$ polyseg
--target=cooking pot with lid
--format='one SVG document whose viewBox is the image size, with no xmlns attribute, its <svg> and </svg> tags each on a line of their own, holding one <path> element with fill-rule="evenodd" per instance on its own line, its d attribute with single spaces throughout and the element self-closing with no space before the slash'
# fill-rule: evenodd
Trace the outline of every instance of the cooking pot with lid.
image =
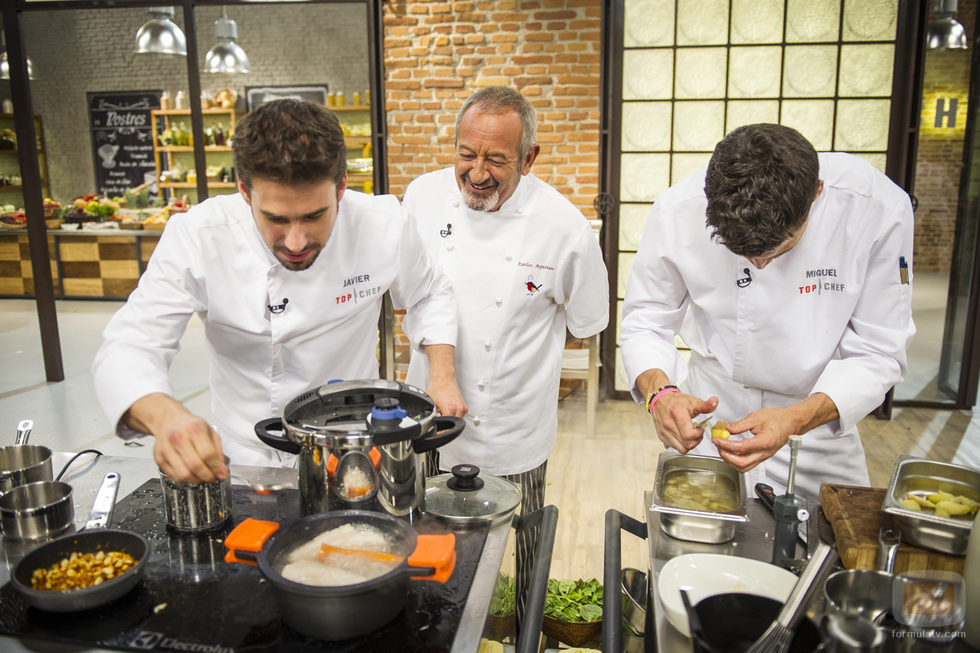
<svg viewBox="0 0 980 653">
<path fill-rule="evenodd" d="M 298 472 L 302 515 L 349 509 L 384 511 L 396 516 L 413 515 L 420 507 L 424 490 L 424 461 L 421 454 L 450 442 L 462 432 L 465 422 L 460 418 L 438 416 L 432 398 L 417 388 L 385 379 L 331 382 L 298 395 L 285 406 L 282 417 L 263 420 L 255 426 L 256 435 L 269 446 L 299 456 Z"/>
</svg>

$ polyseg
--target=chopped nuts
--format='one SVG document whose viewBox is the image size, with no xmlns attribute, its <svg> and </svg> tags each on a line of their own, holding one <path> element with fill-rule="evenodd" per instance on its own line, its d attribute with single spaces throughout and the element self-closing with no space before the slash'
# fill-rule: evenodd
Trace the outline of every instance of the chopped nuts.
<svg viewBox="0 0 980 653">
<path fill-rule="evenodd" d="M 136 565 L 136 560 L 129 554 L 116 551 L 100 551 L 94 554 L 89 553 L 85 554 L 75 553 L 46 569 L 40 568 L 33 572 L 31 580 L 33 589 L 44 590 L 66 590 L 79 589 L 100 584 L 123 573 Z"/>
</svg>

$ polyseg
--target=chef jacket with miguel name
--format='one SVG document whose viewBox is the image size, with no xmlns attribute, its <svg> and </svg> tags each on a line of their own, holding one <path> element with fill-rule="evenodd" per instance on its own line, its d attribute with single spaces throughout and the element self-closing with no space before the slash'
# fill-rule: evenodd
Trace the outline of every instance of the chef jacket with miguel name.
<svg viewBox="0 0 980 653">
<path fill-rule="evenodd" d="M 105 412 L 123 439 L 138 435 L 119 420 L 136 400 L 155 391 L 173 395 L 167 373 L 189 319 L 196 313 L 204 324 L 209 362 L 212 418 L 232 464 L 284 464 L 286 459 L 258 440 L 253 431 L 256 421 L 281 415 L 284 405 L 302 392 L 333 379 L 377 379 L 378 318 L 384 291 L 390 290 L 394 305 L 409 309 L 404 327 L 413 344 L 455 344 L 456 322 L 450 282 L 425 253 L 416 230 L 393 196 L 371 196 L 347 189 L 343 195 L 331 235 L 311 267 L 301 271 L 285 269 L 263 241 L 248 205 L 239 194 L 214 197 L 170 219 L 135 291 L 108 324 L 92 368 L 97 392 Z"/>
<path fill-rule="evenodd" d="M 795 482 L 803 495 L 816 496 L 821 481 L 868 485 L 868 473 L 856 424 L 881 403 L 888 389 L 903 380 L 907 367 L 906 351 L 915 331 L 911 313 L 913 218 L 908 195 L 864 160 L 837 152 L 818 155 L 823 189 L 812 206 L 806 230 L 798 244 L 760 270 L 713 239 L 706 223 L 705 170 L 695 173 L 662 194 L 653 205 L 631 273 L 624 304 L 620 343 L 624 363 L 635 399 L 641 400 L 635 379 L 647 369 L 660 368 L 686 392 L 703 400 L 715 395 L 721 399 L 714 417 L 733 422 L 760 408 L 789 406 L 815 393 L 825 393 L 837 407 L 840 418 L 804 434 Z M 749 473 L 747 482 L 768 482 L 781 492 L 788 477 L 789 447 L 785 447 Z M 680 356 L 673 340 L 678 331 L 692 352 L 689 366 Z M 718 456 L 709 434 L 693 453 Z"/>
<path fill-rule="evenodd" d="M 464 432 L 454 441 L 440 448 L 440 467 L 447 470 L 458 463 L 474 463 L 489 474 L 515 474 L 534 469 L 546 460 L 557 436 L 557 402 L 566 328 L 576 337 L 588 337 L 601 331 L 608 322 L 607 274 L 597 240 L 581 212 L 555 190 L 533 175 L 523 175 L 513 195 L 495 212 L 473 211 L 466 206 L 456 181 L 453 168 L 422 175 L 408 186 L 403 202 L 406 212 L 415 220 L 427 249 L 451 277 L 459 327 L 455 357 L 457 381 L 469 408 Z M 413 348 L 407 382 L 424 387 L 428 379 L 428 360 Z"/>
</svg>

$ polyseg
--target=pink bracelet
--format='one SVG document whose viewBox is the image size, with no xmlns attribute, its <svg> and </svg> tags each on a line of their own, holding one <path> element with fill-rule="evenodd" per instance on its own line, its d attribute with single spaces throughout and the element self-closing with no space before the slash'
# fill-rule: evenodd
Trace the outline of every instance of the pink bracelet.
<svg viewBox="0 0 980 653">
<path fill-rule="evenodd" d="M 678 388 L 672 385 L 666 385 L 658 390 L 657 392 L 650 397 L 647 403 L 647 408 L 648 412 L 652 411 L 653 407 L 660 398 L 666 394 L 680 392 Z"/>
</svg>

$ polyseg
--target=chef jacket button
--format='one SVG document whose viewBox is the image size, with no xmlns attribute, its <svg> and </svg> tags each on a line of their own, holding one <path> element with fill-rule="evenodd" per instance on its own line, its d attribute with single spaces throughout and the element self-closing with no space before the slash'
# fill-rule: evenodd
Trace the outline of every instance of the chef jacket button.
<svg viewBox="0 0 980 653">
<path fill-rule="evenodd" d="M 502 299 L 503 298 L 497 297 L 495 301 L 495 302 L 498 307 L 502 305 Z"/>
<path fill-rule="evenodd" d="M 481 423 L 481 419 L 478 417 L 473 416 L 473 422 L 475 426 L 479 426 Z"/>
<path fill-rule="evenodd" d="M 485 350 L 490 351 L 491 349 L 492 344 L 490 340 L 486 340 L 484 344 Z"/>
<path fill-rule="evenodd" d="M 480 379 L 482 380 L 479 380 L 477 385 L 479 390 L 483 391 L 486 387 L 486 380 L 484 379 Z"/>
<path fill-rule="evenodd" d="M 454 245 L 450 243 L 449 245 L 448 243 L 446 249 L 449 251 L 453 251 L 454 249 Z"/>
<path fill-rule="evenodd" d="M 508 255 L 506 256 L 505 257 L 505 261 L 509 262 L 512 260 L 512 256 Z"/>
</svg>

